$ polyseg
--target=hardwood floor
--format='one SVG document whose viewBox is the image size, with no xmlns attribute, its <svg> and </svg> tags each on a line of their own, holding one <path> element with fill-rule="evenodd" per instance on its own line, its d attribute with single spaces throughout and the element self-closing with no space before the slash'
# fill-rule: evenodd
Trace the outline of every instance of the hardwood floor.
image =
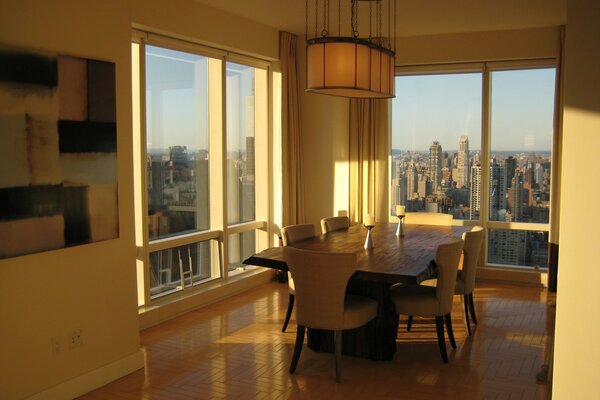
<svg viewBox="0 0 600 400">
<path fill-rule="evenodd" d="M 449 364 L 443 364 L 440 358 L 433 321 L 415 318 L 411 332 L 406 332 L 406 318 L 402 318 L 397 340 L 398 350 L 393 361 L 378 362 L 343 356 L 342 383 L 335 383 L 334 355 L 325 353 L 316 353 L 304 346 L 295 375 L 288 373 L 297 327 L 293 316 L 286 333 L 280 332 L 288 300 L 288 285 L 272 282 L 261 287 L 188 314 L 141 332 L 141 344 L 146 357 L 145 368 L 80 397 L 80 399 L 230 399 L 286 399 L 290 398 L 327 399 L 549 399 L 551 384 L 536 382 L 536 375 L 546 361 L 546 354 L 554 328 L 554 308 L 546 303 L 555 298 L 542 288 L 489 284 L 480 284 L 474 294 L 479 325 L 475 327 L 473 337 L 467 337 L 462 318 L 460 296 L 454 296 L 453 323 L 458 349 L 453 351 L 448 344 Z"/>
</svg>

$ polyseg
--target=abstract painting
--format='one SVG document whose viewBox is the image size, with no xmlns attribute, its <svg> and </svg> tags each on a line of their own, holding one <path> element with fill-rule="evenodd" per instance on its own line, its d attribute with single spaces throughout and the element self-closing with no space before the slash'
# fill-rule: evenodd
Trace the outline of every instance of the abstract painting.
<svg viewBox="0 0 600 400">
<path fill-rule="evenodd" d="M 111 62 L 0 47 L 0 259 L 105 240 L 118 237 L 116 92 L 115 94 L 115 64 Z"/>
</svg>

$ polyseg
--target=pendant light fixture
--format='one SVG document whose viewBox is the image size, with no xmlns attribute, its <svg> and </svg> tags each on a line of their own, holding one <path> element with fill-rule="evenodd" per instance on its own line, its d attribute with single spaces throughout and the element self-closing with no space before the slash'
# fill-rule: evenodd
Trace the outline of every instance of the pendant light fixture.
<svg viewBox="0 0 600 400">
<path fill-rule="evenodd" d="M 332 36 L 330 29 L 330 0 L 306 0 L 306 40 L 307 80 L 306 91 L 337 96 L 356 98 L 394 98 L 395 30 L 395 18 L 396 0 L 338 0 L 337 36 Z M 350 20 L 348 26 L 342 26 L 342 12 L 345 4 L 349 5 L 349 14 Z M 359 31 L 359 22 L 362 30 L 365 21 L 369 21 L 363 31 Z M 347 32 L 347 36 L 342 35 L 343 30 Z M 383 18 L 384 11 L 387 15 Z"/>
</svg>

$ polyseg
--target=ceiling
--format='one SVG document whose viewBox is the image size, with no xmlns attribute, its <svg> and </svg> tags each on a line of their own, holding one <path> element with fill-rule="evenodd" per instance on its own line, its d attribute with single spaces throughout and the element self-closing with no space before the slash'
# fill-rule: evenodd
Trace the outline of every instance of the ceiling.
<svg viewBox="0 0 600 400">
<path fill-rule="evenodd" d="M 397 31 L 400 36 L 409 36 L 499 30 L 527 29 L 562 25 L 566 23 L 566 0 L 397 0 Z M 194 0 L 197 2 L 281 30 L 303 35 L 305 31 L 305 0 Z M 337 9 L 337 1 L 331 0 L 332 8 Z M 341 0 L 343 4 L 349 4 L 349 0 Z M 307 0 L 314 7 L 314 0 Z M 344 10 L 349 8 L 342 5 Z"/>
</svg>

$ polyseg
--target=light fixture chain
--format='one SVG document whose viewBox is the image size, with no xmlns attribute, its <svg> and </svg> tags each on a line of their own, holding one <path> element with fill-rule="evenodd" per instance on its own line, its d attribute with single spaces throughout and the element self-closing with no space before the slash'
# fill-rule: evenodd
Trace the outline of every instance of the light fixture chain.
<svg viewBox="0 0 600 400">
<path fill-rule="evenodd" d="M 318 0 L 315 0 L 315 28 L 314 37 L 317 38 L 318 36 Z"/>
<path fill-rule="evenodd" d="M 372 3 L 373 2 L 369 1 L 369 38 L 370 42 L 372 38 Z"/>
<path fill-rule="evenodd" d="M 358 22 L 357 18 L 358 12 L 358 1 L 356 0 L 351 0 L 351 26 L 352 34 L 355 38 L 359 36 L 358 27 Z"/>
<path fill-rule="evenodd" d="M 377 33 L 379 45 L 382 46 L 383 41 L 382 34 L 382 23 L 381 18 L 382 20 L 381 11 L 381 1 L 377 1 Z"/>
<path fill-rule="evenodd" d="M 388 30 L 387 41 L 388 41 L 387 45 L 388 49 L 391 49 L 391 39 L 392 41 L 391 32 L 391 1 L 393 0 L 388 0 Z"/>
<path fill-rule="evenodd" d="M 324 0 L 323 5 L 323 29 L 321 33 L 323 37 L 324 37 L 328 36 L 329 26 L 329 0 Z"/>
<path fill-rule="evenodd" d="M 341 0 L 338 0 L 338 36 L 341 36 Z"/>
<path fill-rule="evenodd" d="M 308 15 L 309 11 L 308 0 L 305 0 L 305 40 L 308 40 L 308 19 L 309 21 Z"/>
</svg>

